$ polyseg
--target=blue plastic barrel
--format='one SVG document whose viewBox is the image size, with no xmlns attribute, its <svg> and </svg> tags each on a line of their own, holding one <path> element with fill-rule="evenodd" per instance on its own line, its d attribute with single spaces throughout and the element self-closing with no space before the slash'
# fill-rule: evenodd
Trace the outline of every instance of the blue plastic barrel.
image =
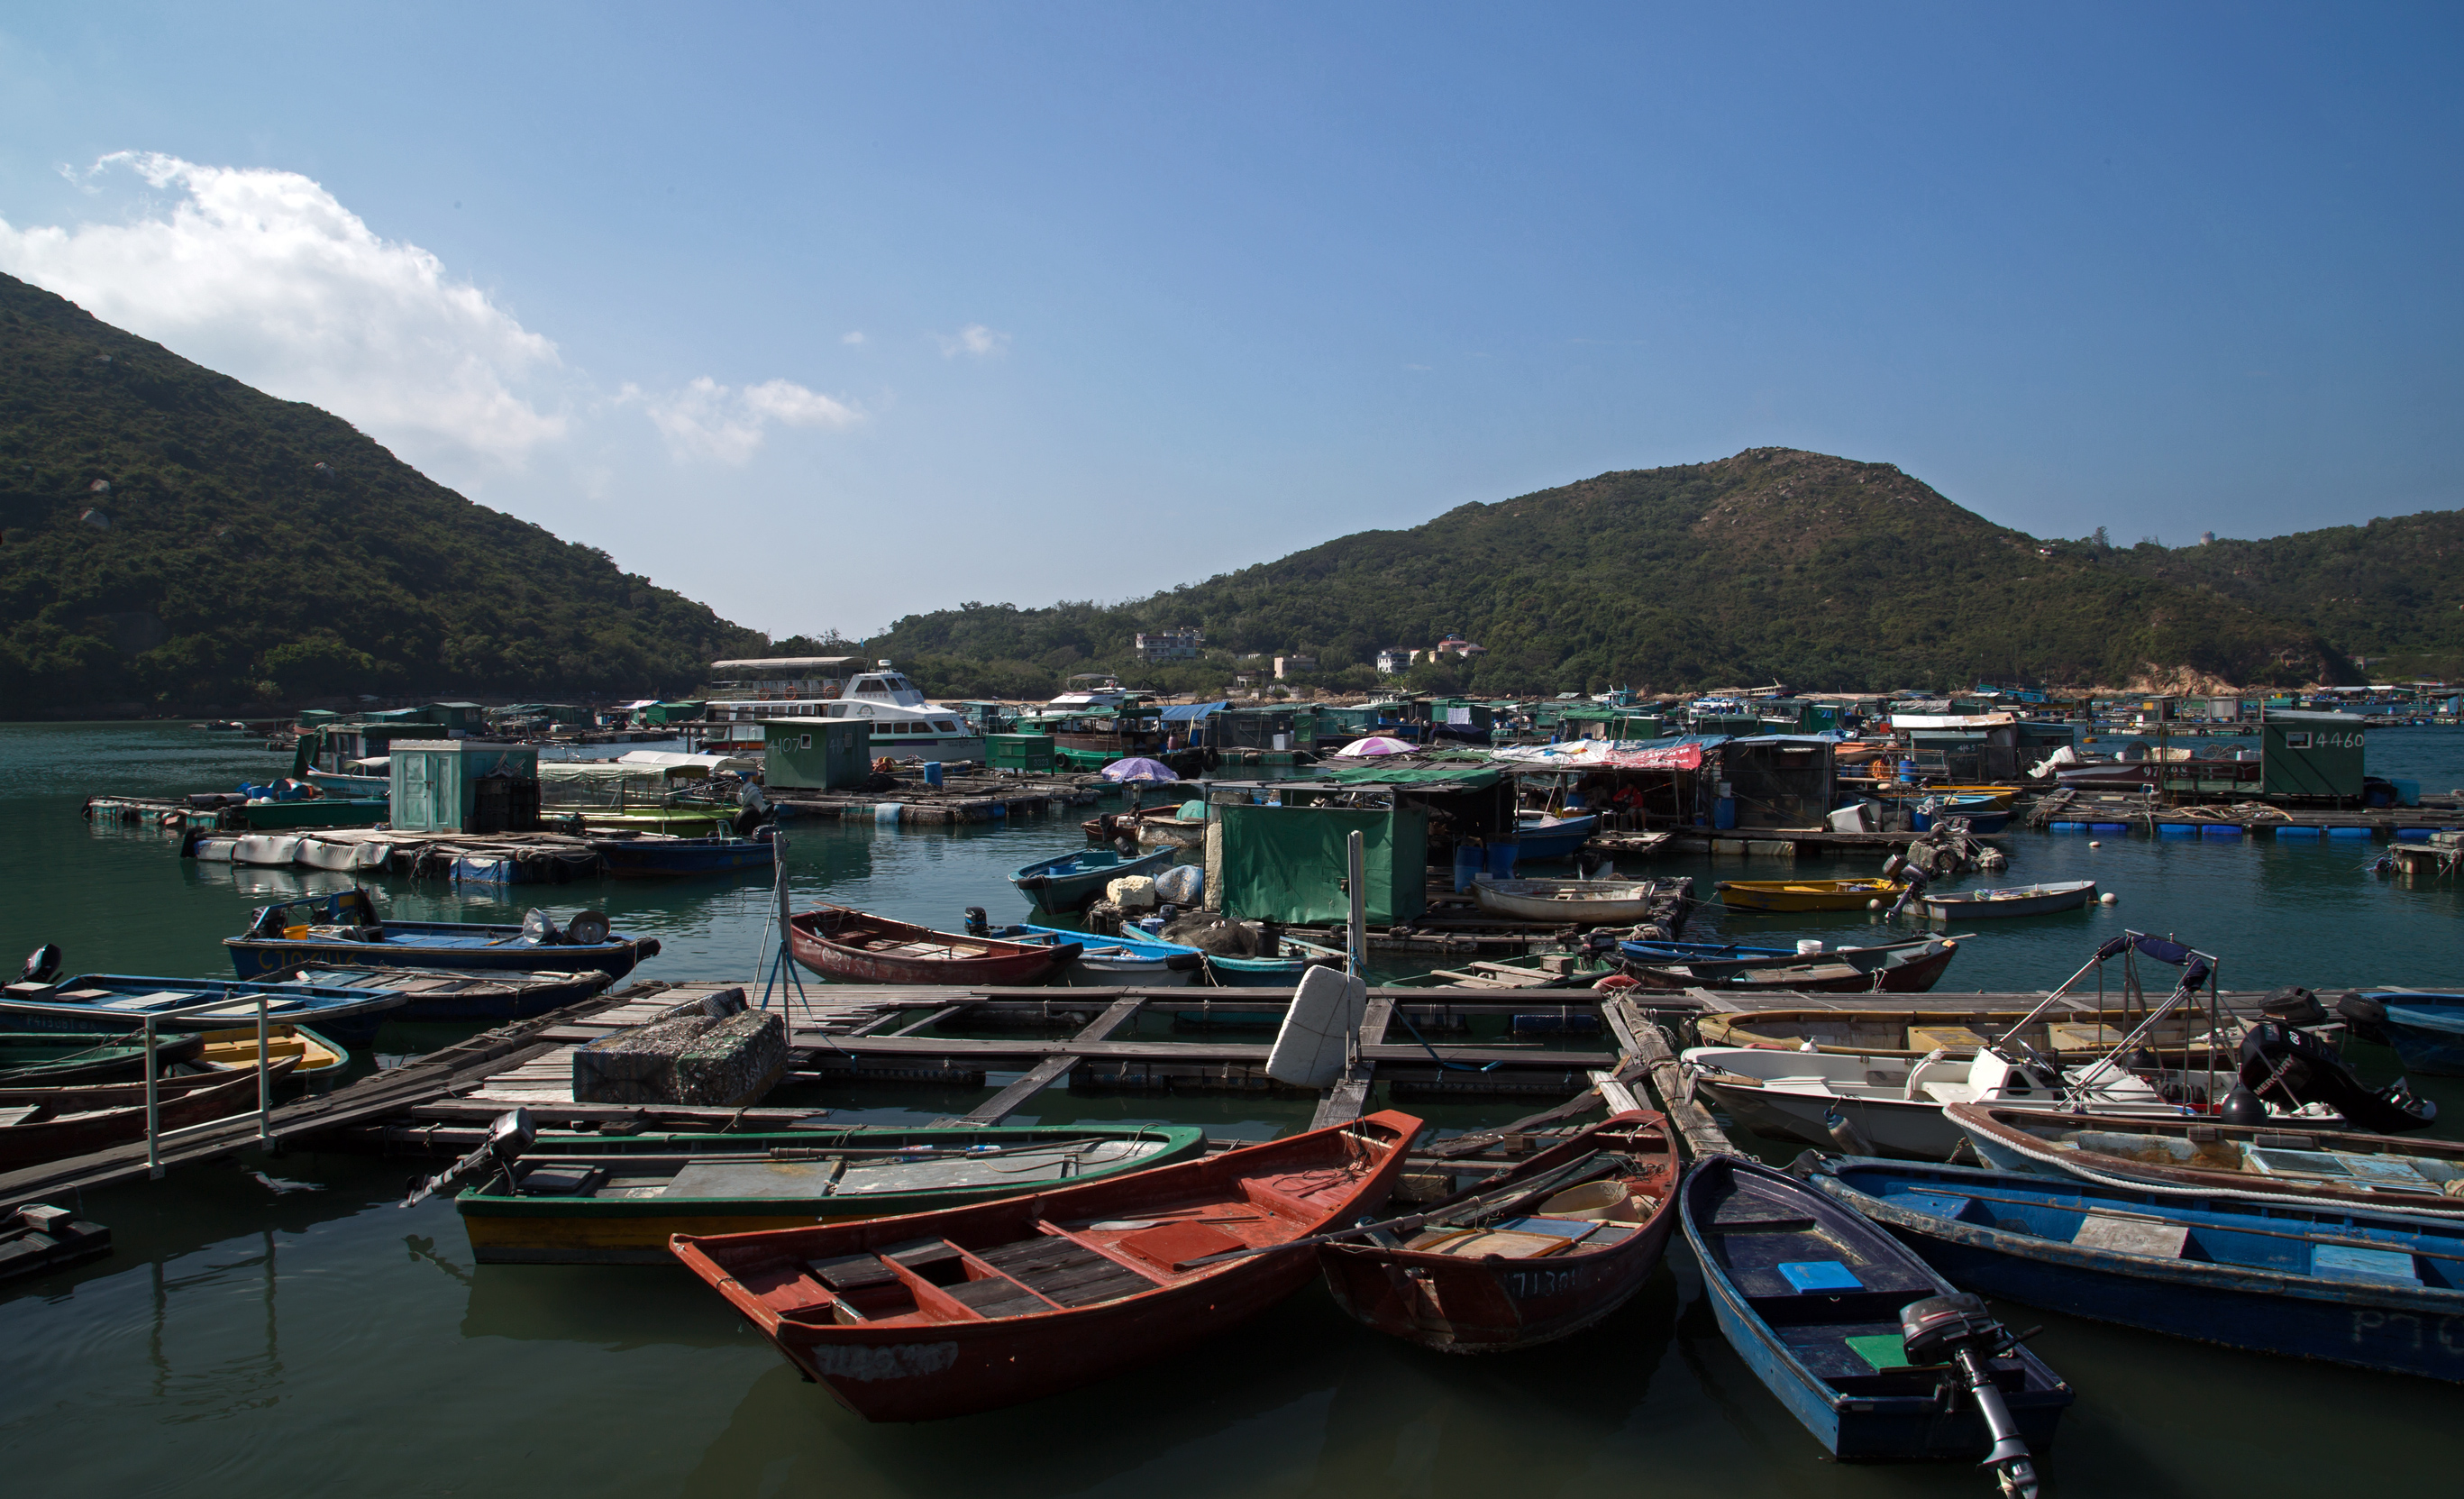
<svg viewBox="0 0 2464 1499">
<path fill-rule="evenodd" d="M 2427 842 L 2433 836 L 2433 829 L 2425 827 L 2407 827 L 2396 829 L 2395 838 L 2400 841 L 2412 842 Z"/>
<path fill-rule="evenodd" d="M 2326 836 L 2332 839 L 2365 839 L 2371 837 L 2372 831 L 2369 827 L 2337 827 L 2326 829 Z"/>
<path fill-rule="evenodd" d="M 1487 871 L 1494 879 L 1508 879 L 1513 877 L 1519 850 L 1519 843 L 1495 843 L 1487 848 Z"/>
<path fill-rule="evenodd" d="M 1716 829 L 1733 829 L 1736 826 L 1736 804 L 1734 798 L 1720 798 L 1714 801 L 1712 826 Z"/>
<path fill-rule="evenodd" d="M 2278 841 L 2289 839 L 2303 840 L 2319 840 L 2321 836 L 2321 830 L 2314 827 L 2281 826 L 2276 828 L 2275 835 Z"/>
<path fill-rule="evenodd" d="M 2049 830 L 2059 832 L 2084 832 L 2089 830 L 2090 825 L 2084 822 L 2069 821 L 2056 821 L 2048 825 Z"/>
<path fill-rule="evenodd" d="M 2172 838 L 2193 838 L 2198 836 L 2199 829 L 2193 826 L 2167 824 L 2158 826 L 2157 831 L 2160 837 Z"/>
<path fill-rule="evenodd" d="M 943 771 L 942 762 L 928 761 L 922 764 L 923 780 L 926 784 L 936 788 L 943 786 Z"/>
<path fill-rule="evenodd" d="M 2244 830 L 2239 825 L 2205 825 L 2201 829 L 2201 836 L 2211 838 L 2237 838 L 2244 835 Z"/>
<path fill-rule="evenodd" d="M 2097 832 L 2130 832 L 2130 825 L 2119 823 L 2089 823 L 2088 829 Z"/>
<path fill-rule="evenodd" d="M 1475 846 L 1459 844 L 1455 849 L 1454 868 L 1454 889 L 1459 893 L 1470 891 L 1474 878 L 1483 869 L 1484 859 L 1483 850 Z"/>
</svg>

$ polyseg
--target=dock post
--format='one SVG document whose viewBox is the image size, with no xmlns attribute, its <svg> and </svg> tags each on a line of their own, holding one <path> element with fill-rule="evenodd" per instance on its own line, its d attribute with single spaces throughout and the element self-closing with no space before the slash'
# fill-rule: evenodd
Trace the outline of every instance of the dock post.
<svg viewBox="0 0 2464 1499">
<path fill-rule="evenodd" d="M 270 1121 L 271 1114 L 269 1047 L 268 995 L 261 987 L 257 995 L 256 1032 L 258 1090 L 259 1142 L 271 1144 L 273 1138 Z M 301 1060 L 306 1061 L 304 1043 Z"/>
<path fill-rule="evenodd" d="M 150 1014 L 144 1017 L 143 1042 L 144 1047 L 147 1161 L 149 1179 L 160 1179 L 164 1174 L 160 1154 L 160 1139 L 157 1048 L 156 1044 L 156 1018 Z"/>
</svg>

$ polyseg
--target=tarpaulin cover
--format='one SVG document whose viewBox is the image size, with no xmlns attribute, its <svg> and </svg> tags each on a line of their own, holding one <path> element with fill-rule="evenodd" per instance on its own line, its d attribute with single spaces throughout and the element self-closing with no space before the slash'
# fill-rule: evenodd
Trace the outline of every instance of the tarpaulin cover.
<svg viewBox="0 0 2464 1499">
<path fill-rule="evenodd" d="M 1551 745 L 1511 747 L 1494 752 L 1496 760 L 1512 762 L 1516 768 L 1582 770 L 1607 768 L 1682 770 L 1700 769 L 1705 751 L 1727 741 L 1727 736 L 1696 736 L 1654 740 L 1579 740 Z"/>
<path fill-rule="evenodd" d="M 1199 720 L 1229 708 L 1229 700 L 1166 706 L 1161 710 L 1160 718 L 1166 722 L 1183 722 Z"/>
<path fill-rule="evenodd" d="M 1377 765 L 1335 771 L 1323 776 L 1324 782 L 1348 785 L 1441 785 L 1450 790 L 1476 790 L 1497 783 L 1503 773 L 1492 765 L 1477 763 L 1438 763 Z"/>
<path fill-rule="evenodd" d="M 1349 898 L 1341 884 L 1347 869 L 1347 835 L 1356 829 L 1364 835 L 1366 920 L 1381 926 L 1411 920 L 1425 910 L 1427 812 L 1414 805 L 1390 810 L 1309 806 L 1220 805 L 1222 849 L 1219 890 L 1224 913 L 1243 919 L 1273 919 L 1291 924 L 1341 923 L 1349 920 Z"/>
</svg>

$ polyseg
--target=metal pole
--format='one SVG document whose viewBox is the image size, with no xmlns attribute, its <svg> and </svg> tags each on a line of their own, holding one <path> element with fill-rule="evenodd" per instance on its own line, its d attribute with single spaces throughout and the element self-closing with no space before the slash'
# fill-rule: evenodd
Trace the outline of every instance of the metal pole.
<svg viewBox="0 0 2464 1499">
<path fill-rule="evenodd" d="M 1347 880 L 1350 895 L 1347 958 L 1349 974 L 1365 980 L 1366 959 L 1366 895 L 1364 834 L 1354 829 L 1347 835 Z"/>
<path fill-rule="evenodd" d="M 269 1056 L 268 994 L 260 987 L 257 996 L 256 1031 L 257 1064 L 259 1090 L 258 1108 L 260 1143 L 270 1143 L 273 1138 L 270 1126 L 271 1091 Z"/>
<path fill-rule="evenodd" d="M 149 1014 L 143 1018 L 143 1041 L 144 1047 L 146 1123 L 149 1179 L 159 1179 L 165 1174 L 160 1158 L 160 1136 L 156 1031 L 155 1017 Z"/>
</svg>

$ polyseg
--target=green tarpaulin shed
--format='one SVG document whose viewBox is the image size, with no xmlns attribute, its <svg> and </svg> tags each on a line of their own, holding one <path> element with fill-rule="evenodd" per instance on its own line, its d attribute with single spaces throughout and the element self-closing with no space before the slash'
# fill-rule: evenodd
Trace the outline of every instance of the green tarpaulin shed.
<svg viewBox="0 0 2464 1499">
<path fill-rule="evenodd" d="M 1497 783 L 1503 772 L 1487 764 L 1425 763 L 1390 766 L 1372 766 L 1334 772 L 1319 778 L 1328 783 L 1348 785 L 1398 785 L 1426 786 L 1441 785 L 1449 790 L 1474 790 Z"/>
<path fill-rule="evenodd" d="M 1221 903 L 1225 914 L 1243 919 L 1272 919 L 1291 925 L 1348 922 L 1350 900 L 1342 885 L 1347 867 L 1347 838 L 1355 829 L 1364 835 L 1366 920 L 1383 926 L 1416 918 L 1425 910 L 1427 811 L 1418 806 L 1386 809 L 1225 805 L 1216 807 L 1221 826 Z"/>
</svg>

